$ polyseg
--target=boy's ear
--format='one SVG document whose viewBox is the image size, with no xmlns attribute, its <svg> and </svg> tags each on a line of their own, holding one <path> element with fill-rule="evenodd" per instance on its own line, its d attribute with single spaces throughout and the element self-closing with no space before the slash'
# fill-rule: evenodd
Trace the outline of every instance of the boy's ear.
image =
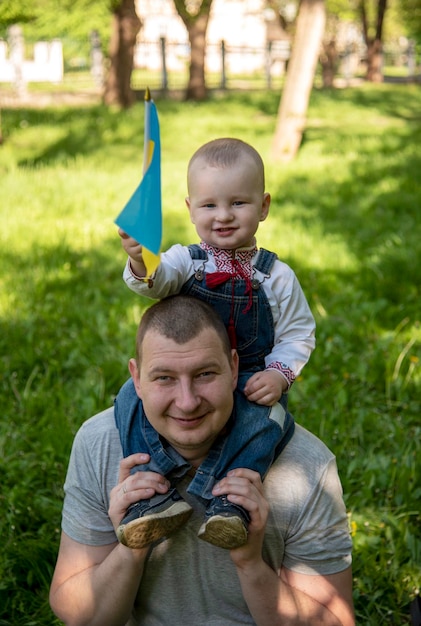
<svg viewBox="0 0 421 626">
<path fill-rule="evenodd" d="M 190 217 L 191 222 L 194 224 L 194 220 L 192 218 L 191 209 L 190 198 L 188 197 L 186 197 L 185 200 L 186 205 L 189 211 Z"/>
<path fill-rule="evenodd" d="M 260 221 L 264 221 L 267 218 L 271 201 L 271 197 L 269 193 L 266 191 L 263 195 L 261 212 Z"/>
</svg>

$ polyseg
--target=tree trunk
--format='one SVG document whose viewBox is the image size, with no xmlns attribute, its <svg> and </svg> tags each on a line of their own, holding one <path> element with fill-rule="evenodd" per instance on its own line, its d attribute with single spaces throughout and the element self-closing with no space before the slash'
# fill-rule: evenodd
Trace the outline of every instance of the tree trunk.
<svg viewBox="0 0 421 626">
<path fill-rule="evenodd" d="M 110 65 L 105 84 L 103 99 L 106 105 L 118 105 L 124 108 L 130 107 L 133 103 L 135 99 L 134 93 L 131 87 L 131 77 L 134 61 L 134 51 L 137 35 L 141 27 L 141 22 L 135 11 L 135 0 L 122 0 L 117 8 L 113 11 L 112 22 L 112 31 L 110 45 Z"/>
<path fill-rule="evenodd" d="M 378 83 L 383 82 L 383 64 L 382 43 L 379 39 L 375 39 L 368 42 L 367 49 L 367 69 L 366 78 L 368 81 Z"/>
<path fill-rule="evenodd" d="M 276 160 L 290 161 L 296 154 L 300 145 L 305 124 L 308 105 L 323 37 L 326 17 L 324 0 L 302 0 L 299 9 L 296 32 L 282 96 L 280 103 L 273 145 L 273 155 Z"/>
<path fill-rule="evenodd" d="M 186 99 L 201 100 L 205 99 L 207 95 L 205 72 L 206 40 L 206 33 L 210 15 L 212 0 L 198 0 L 194 3 L 184 0 L 174 0 L 174 4 L 179 15 L 187 28 L 191 51 L 188 83 L 185 95 Z"/>
<path fill-rule="evenodd" d="M 188 26 L 188 33 L 191 50 L 191 54 L 189 72 L 189 79 L 186 91 L 186 100 L 202 100 L 206 98 L 207 94 L 205 75 L 206 38 L 206 33 L 209 16 L 209 15 L 203 15 L 197 20 Z"/>
<path fill-rule="evenodd" d="M 375 37 L 369 37 L 369 26 L 366 8 L 366 0 L 360 0 L 360 10 L 362 22 L 362 26 L 363 34 L 367 49 L 367 68 L 366 79 L 372 82 L 383 82 L 383 56 L 382 35 L 384 19 L 387 6 L 387 0 L 377 0 L 377 17 L 375 26 L 373 30 Z"/>
<path fill-rule="evenodd" d="M 334 79 L 336 74 L 338 63 L 338 58 L 339 58 L 335 40 L 332 39 L 327 42 L 323 42 L 322 47 L 322 51 L 320 57 L 320 62 L 322 66 L 322 76 L 323 88 L 332 88 L 334 85 Z"/>
</svg>

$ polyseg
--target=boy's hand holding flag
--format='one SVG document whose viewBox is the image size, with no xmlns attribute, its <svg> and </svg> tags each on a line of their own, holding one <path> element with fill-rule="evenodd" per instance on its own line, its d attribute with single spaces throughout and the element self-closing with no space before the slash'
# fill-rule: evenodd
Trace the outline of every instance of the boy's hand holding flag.
<svg viewBox="0 0 421 626">
<path fill-rule="evenodd" d="M 145 95 L 144 161 L 143 168 L 143 177 L 139 185 L 128 202 L 114 222 L 128 235 L 137 241 L 142 247 L 142 255 L 148 277 L 155 271 L 159 264 L 162 236 L 161 178 L 160 163 L 160 138 L 158 117 L 156 107 L 147 88 Z"/>
</svg>

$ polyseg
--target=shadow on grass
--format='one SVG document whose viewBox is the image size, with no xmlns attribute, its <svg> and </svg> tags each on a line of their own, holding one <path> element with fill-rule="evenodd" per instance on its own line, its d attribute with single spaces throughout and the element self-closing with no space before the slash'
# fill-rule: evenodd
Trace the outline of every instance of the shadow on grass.
<svg viewBox="0 0 421 626">
<path fill-rule="evenodd" d="M 2 267 L 12 267 L 5 282 L 5 288 L 17 297 L 10 315 L 0 318 L 0 393 L 3 400 L 0 430 L 0 478 L 2 486 L 0 531 L 2 538 L 0 605 L 0 623 L 9 626 L 29 624 L 60 624 L 53 617 L 48 604 L 48 592 L 58 549 L 64 478 L 74 434 L 83 421 L 111 404 L 114 396 L 128 376 L 127 361 L 134 352 L 135 317 L 140 318 L 142 304 L 133 294 L 133 300 L 121 279 L 121 271 L 111 250 L 117 246 L 114 239 L 108 247 L 108 252 L 95 250 L 87 254 L 63 247 L 35 248 L 26 256 L 12 256 L 3 249 L 0 254 Z M 30 273 L 31 279 L 17 283 L 13 276 L 28 276 L 28 267 L 37 268 Z"/>
<path fill-rule="evenodd" d="M 421 121 L 421 115 L 419 107 L 415 101 L 409 103 L 406 89 L 393 89 L 385 85 L 384 88 L 373 91 L 368 84 L 369 89 L 365 91 L 364 87 L 359 89 L 353 90 L 350 100 L 349 99 L 349 90 L 336 90 L 337 101 L 345 100 L 349 101 L 364 110 L 373 109 L 392 118 L 402 119 L 408 121 Z M 417 87 L 412 88 L 417 90 Z"/>
<path fill-rule="evenodd" d="M 35 109 L 2 109 L 3 133 L 5 145 L 19 135 L 20 130 L 39 129 L 40 134 L 38 144 L 34 143 L 31 147 L 32 155 L 17 162 L 19 167 L 47 166 L 65 160 L 71 160 L 79 156 L 88 156 L 99 152 L 107 161 L 107 150 L 111 152 L 123 146 L 128 147 L 124 157 L 139 162 L 139 147 L 142 142 L 144 122 L 142 105 L 137 105 L 127 111 L 119 111 L 100 105 L 82 109 L 72 108 L 39 110 Z M 58 131 L 59 139 L 49 141 L 45 131 L 53 127 Z"/>
<path fill-rule="evenodd" d="M 125 154 L 125 158 L 138 160 L 139 148 L 137 140 L 143 133 L 143 104 L 139 103 L 127 111 L 119 111 L 100 105 L 78 109 L 72 108 L 37 110 L 33 109 L 4 109 L 2 113 L 4 142 L 7 142 L 20 128 L 53 126 L 63 131 L 61 138 L 44 147 L 41 133 L 38 151 L 34 150 L 34 155 L 21 160 L 18 165 L 24 167 L 52 164 L 56 161 L 60 161 L 99 152 L 125 145 L 128 150 Z M 381 89 L 375 90 L 353 89 L 328 91 L 314 90 L 312 98 L 315 108 L 320 110 L 324 118 L 333 102 L 337 108 L 341 104 L 347 109 L 359 107 L 362 113 L 368 110 L 374 110 L 378 113 L 414 122 L 421 119 L 416 100 L 409 101 L 404 89 L 388 87 L 384 93 Z M 241 94 L 216 96 L 203 103 L 184 103 L 168 100 L 160 100 L 158 104 L 162 120 L 170 119 L 176 122 L 178 113 L 190 109 L 196 113 L 202 107 L 206 113 L 218 119 L 225 106 L 234 107 L 241 102 L 241 116 L 246 117 L 261 113 L 275 119 L 279 102 L 278 93 L 243 93 Z M 318 128 L 317 133 L 329 134 L 330 122 L 327 115 L 322 127 Z M 316 131 L 310 127 L 305 134 L 304 141 L 310 141 Z M 341 133 L 335 128 L 339 139 Z M 361 117 L 356 121 L 361 124 Z"/>
<path fill-rule="evenodd" d="M 352 277 L 355 288 L 367 292 L 367 300 L 386 299 L 393 309 L 407 305 L 414 316 L 419 310 L 420 287 L 419 270 L 421 263 L 420 217 L 421 191 L 418 174 L 421 170 L 421 153 L 414 148 L 421 142 L 421 127 L 394 133 L 392 140 L 388 135 L 378 137 L 374 153 L 361 157 L 357 156 L 349 166 L 346 177 L 338 180 L 333 175 L 317 181 L 314 176 L 297 175 L 291 174 L 288 183 L 288 190 L 281 189 L 272 193 L 273 203 L 281 206 L 287 200 L 295 206 L 291 221 L 311 228 L 312 223 L 319 226 L 322 232 L 339 237 L 359 261 L 360 271 Z M 341 289 L 341 276 L 337 275 L 336 288 Z M 321 276 L 321 285 L 325 279 Z"/>
</svg>

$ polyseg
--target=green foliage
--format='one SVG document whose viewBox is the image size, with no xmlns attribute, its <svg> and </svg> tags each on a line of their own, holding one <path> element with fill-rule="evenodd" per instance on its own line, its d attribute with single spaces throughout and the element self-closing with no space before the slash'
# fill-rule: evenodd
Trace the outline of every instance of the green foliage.
<svg viewBox="0 0 421 626">
<path fill-rule="evenodd" d="M 42 40 L 50 41 L 57 38 L 62 40 L 65 62 L 74 57 L 84 56 L 89 60 L 90 42 L 90 35 L 92 31 L 97 30 L 100 36 L 104 53 L 107 53 L 111 30 L 111 0 L 1 0 L 0 5 L 0 37 L 7 38 L 7 29 L 11 24 L 18 23 L 22 26 L 25 39 L 29 44 Z"/>
<path fill-rule="evenodd" d="M 173 0 L 176 9 L 179 15 L 182 19 L 185 24 L 194 24 L 201 16 L 209 14 L 213 0 Z"/>
<path fill-rule="evenodd" d="M 35 18 L 35 8 L 33 2 L 30 0 L 3 0 L 0 4 L 0 35 L 4 34 L 2 30 L 13 24 L 29 22 Z"/>
<path fill-rule="evenodd" d="M 297 159 L 289 165 L 276 165 L 269 155 L 278 101 L 276 94 L 246 94 L 217 97 L 205 103 L 157 101 L 161 126 L 164 220 L 164 246 L 196 240 L 184 206 L 186 162 L 200 143 L 220 135 L 238 136 L 256 145 L 267 165 L 267 187 L 272 195 L 271 214 L 260 230 L 259 241 L 295 268 L 318 321 L 318 347 L 291 394 L 290 403 L 298 421 L 321 437 L 337 455 L 354 541 L 354 593 L 358 625 L 409 624 L 408 604 L 421 584 L 420 496 L 421 329 L 420 324 L 420 186 L 421 94 L 417 86 L 370 86 L 355 89 L 313 92 L 303 145 Z M 139 317 L 148 303 L 125 288 L 120 275 L 125 261 L 113 221 L 139 181 L 142 166 L 143 104 L 122 112 L 97 106 L 80 109 L 4 110 L 0 170 L 3 199 L 0 210 L 4 226 L 0 233 L 0 390 L 4 412 L 0 425 L 0 531 L 4 541 L 0 561 L 0 623 L 4 626 L 55 625 L 46 597 L 58 546 L 63 482 L 73 434 L 86 418 L 111 404 L 114 396 L 127 377 L 127 361 L 134 351 L 134 334 Z"/>
<path fill-rule="evenodd" d="M 400 4 L 401 8 L 402 19 L 406 26 L 408 30 L 408 35 L 421 44 L 421 5 L 419 0 L 401 0 Z"/>
<path fill-rule="evenodd" d="M 396 43 L 403 35 L 421 42 L 421 5 L 419 0 L 388 0 L 384 18 L 382 39 L 385 44 Z M 342 28 L 342 37 L 347 25 L 353 24 L 361 32 L 362 28 L 361 15 L 361 1 L 355 2 L 349 2 L 349 0 L 326 0 L 327 22 L 327 32 L 332 29 L 335 33 L 340 24 Z M 365 0 L 370 37 L 374 37 L 377 20 L 378 0 Z"/>
<path fill-rule="evenodd" d="M 353 21 L 358 17 L 357 12 L 357 5 L 348 1 L 350 0 L 326 0 L 326 10 L 328 16 L 334 16 L 342 21 Z"/>
</svg>

